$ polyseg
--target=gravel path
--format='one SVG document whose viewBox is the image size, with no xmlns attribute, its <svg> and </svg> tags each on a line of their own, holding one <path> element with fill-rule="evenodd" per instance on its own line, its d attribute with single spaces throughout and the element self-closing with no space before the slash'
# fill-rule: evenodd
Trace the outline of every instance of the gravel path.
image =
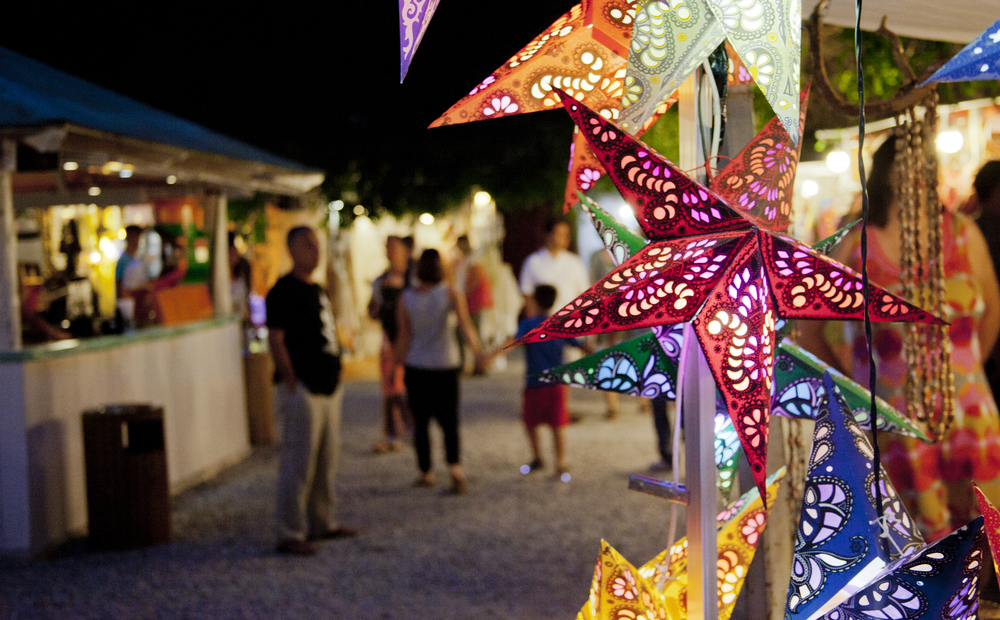
<svg viewBox="0 0 1000 620">
<path fill-rule="evenodd" d="M 369 446 L 379 438 L 380 393 L 376 381 L 359 381 L 346 386 L 343 429 L 344 450 L 339 478 L 342 522 L 363 528 L 358 538 L 324 543 L 317 557 L 293 558 L 273 554 L 273 513 L 277 464 L 275 448 L 258 449 L 250 458 L 202 486 L 174 498 L 174 543 L 123 553 L 87 553 L 80 544 L 57 559 L 0 563 L 0 618 L 300 618 L 571 619 L 586 600 L 594 562 L 602 536 L 638 565 L 665 547 L 668 507 L 662 500 L 626 490 L 628 474 L 642 472 L 656 458 L 652 421 L 638 412 L 635 401 L 623 402 L 623 413 L 615 422 L 604 421 L 601 394 L 573 389 L 570 407 L 585 418 L 567 429 L 571 482 L 554 481 L 551 471 L 522 476 L 517 468 L 527 461 L 528 449 L 519 417 L 523 365 L 513 361 L 507 371 L 462 381 L 463 464 L 471 483 L 468 495 L 449 497 L 440 434 L 434 434 L 434 459 L 439 488 L 413 489 L 416 469 L 412 448 L 390 455 L 372 455 Z"/>
</svg>

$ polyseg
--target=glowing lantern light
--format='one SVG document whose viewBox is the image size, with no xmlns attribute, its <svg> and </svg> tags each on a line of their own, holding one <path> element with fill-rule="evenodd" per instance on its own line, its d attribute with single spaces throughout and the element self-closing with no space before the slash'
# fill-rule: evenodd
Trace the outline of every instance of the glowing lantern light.
<svg viewBox="0 0 1000 620">
<path fill-rule="evenodd" d="M 945 153 L 952 154 L 958 152 L 964 144 L 964 139 L 961 132 L 952 130 L 942 132 L 938 135 L 935 142 L 938 149 Z"/>
<path fill-rule="evenodd" d="M 850 167 L 851 163 L 850 157 L 845 151 L 835 150 L 828 154 L 826 161 L 827 165 L 831 171 L 839 174 L 845 172 Z"/>
</svg>

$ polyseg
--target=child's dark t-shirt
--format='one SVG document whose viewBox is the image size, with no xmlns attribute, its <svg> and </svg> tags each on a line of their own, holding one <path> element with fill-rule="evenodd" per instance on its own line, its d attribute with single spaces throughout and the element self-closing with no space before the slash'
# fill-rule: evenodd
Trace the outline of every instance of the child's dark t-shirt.
<svg viewBox="0 0 1000 620">
<path fill-rule="evenodd" d="M 565 345 L 570 344 L 574 346 L 580 346 L 576 339 L 554 339 L 548 341 L 525 344 L 526 368 L 526 387 L 529 388 L 550 385 L 539 380 L 535 375 L 563 364 L 563 352 Z M 519 322 L 516 338 L 520 338 L 545 321 L 549 317 L 543 316 L 536 316 L 523 319 Z"/>
</svg>

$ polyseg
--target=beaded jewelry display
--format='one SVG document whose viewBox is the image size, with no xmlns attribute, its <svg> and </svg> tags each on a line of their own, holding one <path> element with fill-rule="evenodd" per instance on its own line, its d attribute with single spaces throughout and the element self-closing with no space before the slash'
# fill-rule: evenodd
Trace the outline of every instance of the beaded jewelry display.
<svg viewBox="0 0 1000 620">
<path fill-rule="evenodd" d="M 932 139 L 937 125 L 936 107 L 937 97 L 936 92 L 927 99 L 923 120 L 917 119 L 916 108 L 911 108 L 898 118 L 896 166 L 898 172 L 902 295 L 935 315 L 945 316 L 945 282 L 942 234 L 943 222 L 943 207 L 937 195 L 938 163 Z M 954 387 L 951 363 L 951 344 L 946 325 L 929 325 L 910 323 L 904 333 L 904 353 L 908 367 L 905 390 L 908 416 L 924 424 L 930 438 L 937 440 L 944 436 L 954 418 Z"/>
</svg>

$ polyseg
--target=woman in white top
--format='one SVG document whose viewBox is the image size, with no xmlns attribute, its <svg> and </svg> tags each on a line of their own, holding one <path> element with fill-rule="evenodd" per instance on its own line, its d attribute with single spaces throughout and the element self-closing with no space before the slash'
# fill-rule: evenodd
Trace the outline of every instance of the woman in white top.
<svg viewBox="0 0 1000 620">
<path fill-rule="evenodd" d="M 399 331 L 396 347 L 396 359 L 405 364 L 405 382 L 409 404 L 414 420 L 414 439 L 420 473 L 416 486 L 428 487 L 435 485 L 430 462 L 429 419 L 436 418 L 444 434 L 446 454 L 452 480 L 451 493 L 460 494 L 466 492 L 467 484 L 459 462 L 458 403 L 461 358 L 456 331 L 457 325 L 478 361 L 481 357 L 479 341 L 468 313 L 465 300 L 445 281 L 441 257 L 437 250 L 429 249 L 423 252 L 416 266 L 417 286 L 409 288 L 403 293 L 398 306 Z"/>
</svg>

